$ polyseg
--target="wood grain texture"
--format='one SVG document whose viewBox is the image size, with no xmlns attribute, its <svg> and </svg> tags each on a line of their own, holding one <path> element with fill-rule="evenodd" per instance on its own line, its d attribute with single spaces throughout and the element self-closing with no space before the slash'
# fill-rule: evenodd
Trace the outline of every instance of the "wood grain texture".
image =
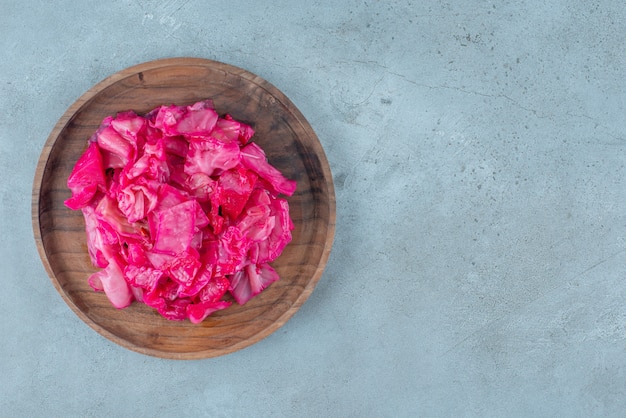
<svg viewBox="0 0 626 418">
<path fill-rule="evenodd" d="M 33 184 L 32 217 L 35 240 L 43 263 L 55 287 L 74 312 L 101 335 L 129 349 L 152 356 L 174 359 L 197 359 L 223 355 L 246 347 L 264 338 L 286 323 L 311 294 L 322 274 L 331 250 L 335 228 L 335 198 L 331 172 L 323 150 L 314 131 L 294 104 L 274 86 L 250 72 L 227 64 L 197 58 L 174 58 L 144 63 L 119 72 L 97 84 L 71 106 L 53 129 L 42 151 Z M 229 113 L 236 119 L 250 124 L 256 132 L 253 138 L 265 151 L 270 162 L 298 184 L 295 194 L 288 199 L 294 224 L 293 239 L 273 265 L 282 278 L 244 306 L 234 305 L 212 315 L 199 325 L 166 320 L 148 306 L 136 303 L 123 310 L 115 310 L 103 293 L 95 293 L 87 283 L 88 276 L 95 271 L 88 256 L 83 217 L 80 211 L 71 211 L 62 204 L 71 194 L 65 183 L 75 163 L 86 147 L 87 141 L 106 116 L 130 109 L 141 115 L 162 104 L 186 105 L 209 98 L 213 100 L 219 114 Z"/>
</svg>

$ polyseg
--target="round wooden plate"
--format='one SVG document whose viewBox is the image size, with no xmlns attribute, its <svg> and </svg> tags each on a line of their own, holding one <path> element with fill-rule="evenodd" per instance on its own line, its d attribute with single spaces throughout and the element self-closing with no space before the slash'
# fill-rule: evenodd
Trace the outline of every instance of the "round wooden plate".
<svg viewBox="0 0 626 418">
<path fill-rule="evenodd" d="M 41 259 L 54 285 L 66 302 L 78 316 L 101 335 L 129 349 L 152 356 L 174 359 L 199 359 L 227 354 L 254 344 L 278 329 L 294 314 L 311 294 L 324 270 L 333 242 L 335 227 L 335 196 L 330 169 L 320 142 L 308 122 L 292 102 L 273 85 L 243 69 L 210 60 L 190 58 L 175 58 L 149 62 L 120 71 L 94 86 L 71 106 L 53 129 L 43 149 L 34 178 L 32 209 L 34 235 Z M 82 212 L 69 210 L 63 203 L 71 195 L 65 183 L 75 163 L 86 147 L 87 141 L 105 117 L 127 109 L 143 114 L 160 105 L 167 104 L 185 105 L 209 98 L 213 100 L 219 114 L 229 113 L 236 119 L 250 124 L 256 132 L 253 138 L 265 151 L 271 163 L 281 170 L 286 177 L 297 181 L 297 191 L 288 199 L 294 224 L 293 239 L 273 265 L 282 278 L 243 306 L 235 304 L 210 316 L 201 324 L 168 321 L 146 305 L 135 303 L 122 311 L 114 308 L 103 293 L 95 293 L 88 284 L 87 277 L 95 271 L 88 256 Z"/>
</svg>

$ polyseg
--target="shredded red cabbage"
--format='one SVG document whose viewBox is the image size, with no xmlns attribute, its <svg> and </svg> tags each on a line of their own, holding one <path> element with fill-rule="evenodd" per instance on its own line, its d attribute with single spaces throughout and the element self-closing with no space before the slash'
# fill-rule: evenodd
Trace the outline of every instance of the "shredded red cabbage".
<svg viewBox="0 0 626 418">
<path fill-rule="evenodd" d="M 198 324 L 214 312 L 231 306 L 233 298 L 241 306 L 280 278 L 269 264 L 277 258 L 292 238 L 293 223 L 289 215 L 288 203 L 280 194 L 292 196 L 297 185 L 269 163 L 263 150 L 250 140 L 255 132 L 251 127 L 228 116 L 219 117 L 210 99 L 187 106 L 160 106 L 143 117 L 129 111 L 105 118 L 101 126 L 89 140 L 87 148 L 76 164 L 66 183 L 73 195 L 64 202 L 68 208 L 82 211 L 85 220 L 88 250 L 93 265 L 101 269 L 89 277 L 88 282 L 95 291 L 103 291 L 114 307 L 121 309 L 136 301 L 148 305 L 170 320 L 188 320 Z"/>
</svg>

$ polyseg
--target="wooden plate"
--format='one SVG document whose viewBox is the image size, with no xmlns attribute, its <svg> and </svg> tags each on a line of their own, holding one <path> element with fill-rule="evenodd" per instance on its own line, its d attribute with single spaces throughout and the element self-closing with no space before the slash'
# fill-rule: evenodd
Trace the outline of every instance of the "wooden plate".
<svg viewBox="0 0 626 418">
<path fill-rule="evenodd" d="M 71 106 L 53 129 L 43 149 L 34 178 L 32 209 L 34 235 L 41 259 L 54 285 L 66 302 L 78 316 L 101 335 L 129 349 L 152 356 L 175 359 L 199 359 L 227 354 L 254 344 L 278 329 L 294 314 L 311 294 L 324 270 L 331 249 L 335 228 L 335 197 L 330 169 L 318 138 L 304 117 L 292 102 L 274 86 L 248 71 L 215 61 L 191 58 L 174 58 L 145 63 L 120 71 L 94 86 Z M 166 320 L 148 306 L 136 303 L 123 310 L 114 308 L 103 293 L 95 293 L 87 283 L 88 276 L 96 270 L 89 261 L 82 212 L 69 210 L 63 203 L 71 194 L 65 183 L 75 163 L 86 147 L 86 142 L 106 116 L 130 109 L 142 114 L 162 104 L 186 105 L 208 98 L 213 99 L 218 114 L 229 113 L 235 118 L 252 125 L 256 132 L 253 138 L 266 152 L 269 160 L 288 177 L 297 181 L 297 191 L 289 200 L 291 217 L 294 223 L 293 240 L 273 265 L 282 278 L 244 306 L 234 305 L 212 315 L 199 325 Z"/>
</svg>

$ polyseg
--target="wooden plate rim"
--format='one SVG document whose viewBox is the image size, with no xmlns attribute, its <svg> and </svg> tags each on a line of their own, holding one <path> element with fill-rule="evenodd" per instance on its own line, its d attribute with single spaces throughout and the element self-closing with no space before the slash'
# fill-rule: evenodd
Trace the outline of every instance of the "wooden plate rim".
<svg viewBox="0 0 626 418">
<path fill-rule="evenodd" d="M 307 120 L 289 98 L 269 82 L 246 70 L 232 65 L 204 58 L 181 57 L 160 59 L 138 64 L 121 70 L 107 77 L 93 86 L 78 98 L 64 113 L 55 125 L 43 146 L 36 168 L 33 182 L 31 212 L 34 238 L 40 258 L 53 285 L 74 313 L 91 328 L 104 337 L 127 349 L 143 354 L 166 359 L 185 360 L 201 359 L 220 356 L 240 350 L 256 343 L 274 332 L 290 319 L 310 296 L 322 275 L 328 260 L 334 240 L 335 230 L 336 203 L 333 180 L 329 164 L 320 142 Z M 103 90 L 124 79 L 142 72 L 172 66 L 193 66 L 218 68 L 241 77 L 263 89 L 279 101 L 301 126 L 308 135 L 313 135 L 313 148 L 318 157 L 321 170 L 324 175 L 328 201 L 326 205 L 327 213 L 322 215 L 329 220 L 323 250 L 318 264 L 313 276 L 289 308 L 278 318 L 268 326 L 246 339 L 224 348 L 211 348 L 199 351 L 177 352 L 164 351 L 137 345 L 109 331 L 86 315 L 65 292 L 56 278 L 43 242 L 40 219 L 40 202 L 42 184 L 49 160 L 59 135 L 68 125 L 76 114 Z"/>
</svg>

